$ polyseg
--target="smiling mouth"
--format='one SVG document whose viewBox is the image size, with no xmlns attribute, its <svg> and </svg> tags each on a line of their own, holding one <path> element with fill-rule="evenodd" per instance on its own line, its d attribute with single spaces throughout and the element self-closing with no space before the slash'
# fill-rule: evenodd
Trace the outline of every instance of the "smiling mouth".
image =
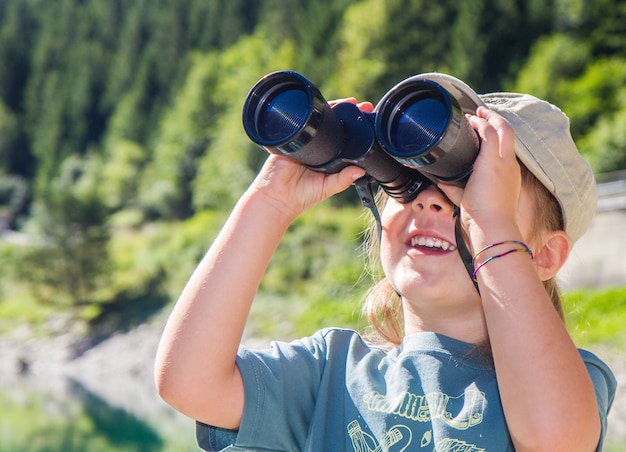
<svg viewBox="0 0 626 452">
<path fill-rule="evenodd" d="M 456 246 L 449 242 L 438 238 L 421 236 L 417 236 L 410 239 L 410 246 L 417 248 L 424 248 L 436 250 L 447 251 L 452 251 L 456 250 Z"/>
</svg>

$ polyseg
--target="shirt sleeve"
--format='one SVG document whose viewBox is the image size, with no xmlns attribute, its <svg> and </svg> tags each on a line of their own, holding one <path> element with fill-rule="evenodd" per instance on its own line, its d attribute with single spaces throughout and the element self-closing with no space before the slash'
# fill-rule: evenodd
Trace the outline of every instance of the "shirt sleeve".
<svg viewBox="0 0 626 452">
<path fill-rule="evenodd" d="M 607 430 L 608 419 L 608 415 L 615 396 L 616 388 L 617 384 L 615 376 L 608 366 L 594 354 L 584 350 L 579 350 L 591 378 L 595 391 L 602 427 L 601 436 L 597 451 L 602 451 L 603 445 Z"/>
<path fill-rule="evenodd" d="M 245 404 L 243 416 L 239 431 L 218 429 L 201 423 L 196 423 L 196 438 L 201 449 L 205 451 L 234 450 L 257 450 L 290 451 L 301 450 L 306 439 L 311 418 L 327 355 L 327 347 L 325 333 L 321 331 L 312 336 L 292 342 L 273 342 L 268 350 L 253 350 L 241 346 L 238 352 L 237 361 L 244 383 Z"/>
<path fill-rule="evenodd" d="M 237 437 L 237 431 L 225 429 L 205 424 L 199 421 L 196 421 L 196 438 L 199 448 L 204 452 L 216 452 L 221 451 L 234 444 Z"/>
</svg>

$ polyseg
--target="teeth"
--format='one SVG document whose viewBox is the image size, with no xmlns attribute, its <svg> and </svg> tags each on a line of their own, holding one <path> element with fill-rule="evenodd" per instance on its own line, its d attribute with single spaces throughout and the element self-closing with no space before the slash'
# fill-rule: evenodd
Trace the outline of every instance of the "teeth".
<svg viewBox="0 0 626 452">
<path fill-rule="evenodd" d="M 411 245 L 415 247 L 416 246 L 431 248 L 437 248 L 441 249 L 445 251 L 453 251 L 457 248 L 454 245 L 446 241 L 437 238 L 420 236 L 418 237 L 413 237 L 411 240 Z"/>
</svg>

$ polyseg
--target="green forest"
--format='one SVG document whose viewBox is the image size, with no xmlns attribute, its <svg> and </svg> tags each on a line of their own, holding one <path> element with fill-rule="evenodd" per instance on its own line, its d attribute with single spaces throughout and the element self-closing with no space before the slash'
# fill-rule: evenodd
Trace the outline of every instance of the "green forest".
<svg viewBox="0 0 626 452">
<path fill-rule="evenodd" d="M 415 73 L 439 71 L 461 78 L 478 92 L 505 91 L 528 92 L 557 104 L 568 114 L 579 150 L 589 159 L 597 175 L 626 168 L 626 2 L 617 0 L 442 0 L 435 2 L 419 0 L 0 0 L 0 285 L 0 334 L 24 323 L 45 334 L 75 327 L 104 334 L 144 322 L 174 301 L 239 196 L 249 184 L 267 154 L 249 141 L 241 125 L 241 108 L 249 88 L 264 74 L 279 69 L 296 69 L 315 83 L 328 99 L 352 96 L 375 103 L 392 85 Z M 288 318 L 294 334 L 326 323 L 352 324 L 370 277 L 364 275 L 360 235 L 369 218 L 353 192 L 346 192 L 317 207 L 296 221 L 274 258 L 260 291 L 254 326 L 260 334 Z"/>
</svg>

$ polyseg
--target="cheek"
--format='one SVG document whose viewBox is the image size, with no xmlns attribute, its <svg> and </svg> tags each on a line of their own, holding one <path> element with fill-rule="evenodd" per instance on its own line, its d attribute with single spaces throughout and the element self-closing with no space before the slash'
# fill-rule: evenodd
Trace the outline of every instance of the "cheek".
<svg viewBox="0 0 626 452">
<path fill-rule="evenodd" d="M 380 262 L 383 267 L 384 271 L 388 270 L 390 265 L 393 260 L 393 247 L 391 242 L 392 232 L 387 228 L 383 225 L 383 231 L 381 237 L 379 250 Z"/>
<path fill-rule="evenodd" d="M 402 271 L 402 257 L 394 246 L 389 242 L 389 238 L 385 232 L 383 232 L 379 253 L 380 259 L 380 266 L 388 282 L 398 291 L 397 287 L 401 277 Z"/>
<path fill-rule="evenodd" d="M 396 227 L 399 222 L 398 220 L 399 218 L 405 210 L 405 205 L 402 204 L 392 199 L 389 199 L 382 210 L 381 215 L 381 220 L 384 230 L 392 230 Z"/>
<path fill-rule="evenodd" d="M 401 222 L 398 217 L 397 213 L 387 210 L 382 213 L 381 218 L 383 226 L 379 251 L 380 263 L 385 274 L 389 277 L 392 275 L 401 258 L 403 250 L 403 245 L 398 237 L 402 237 L 400 226 Z"/>
<path fill-rule="evenodd" d="M 381 261 L 388 260 L 392 255 L 394 250 L 398 245 L 398 237 L 401 237 L 401 233 L 404 226 L 403 221 L 402 221 L 404 209 L 402 205 L 393 201 L 389 201 L 381 213 L 382 232 L 380 248 Z"/>
</svg>

